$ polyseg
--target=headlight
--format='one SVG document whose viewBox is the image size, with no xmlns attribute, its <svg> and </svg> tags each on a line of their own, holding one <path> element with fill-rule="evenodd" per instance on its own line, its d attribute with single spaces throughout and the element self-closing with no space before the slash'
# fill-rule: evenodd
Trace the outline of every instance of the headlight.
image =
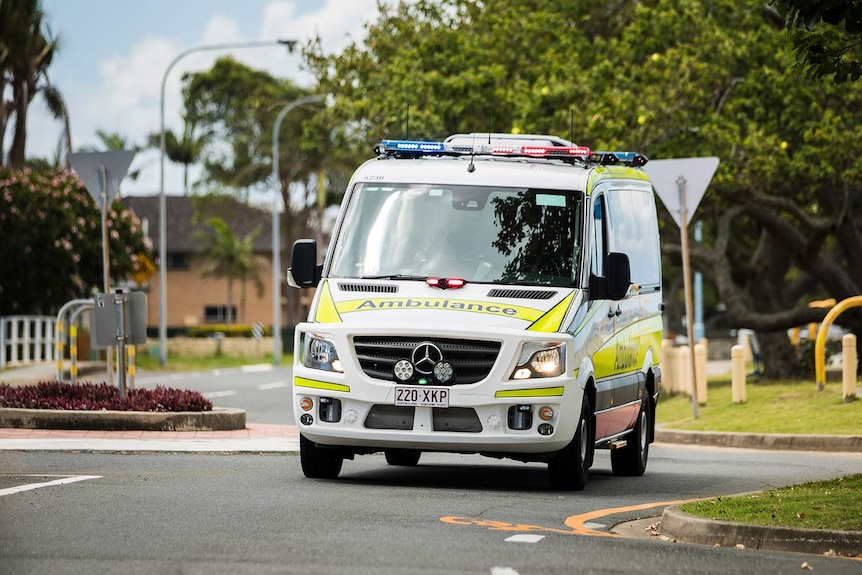
<svg viewBox="0 0 862 575">
<path fill-rule="evenodd" d="M 510 378 L 518 380 L 537 378 L 557 377 L 565 372 L 565 344 L 558 342 L 529 342 L 523 344 L 518 363 Z"/>
<path fill-rule="evenodd" d="M 304 338 L 303 347 L 302 364 L 310 368 L 337 372 L 341 373 L 343 370 L 334 343 L 323 335 L 319 334 L 305 334 Z"/>
</svg>

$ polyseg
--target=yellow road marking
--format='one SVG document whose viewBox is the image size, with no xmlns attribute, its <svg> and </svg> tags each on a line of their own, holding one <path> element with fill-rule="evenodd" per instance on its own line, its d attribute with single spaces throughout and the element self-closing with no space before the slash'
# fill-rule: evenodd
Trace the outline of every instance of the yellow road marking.
<svg viewBox="0 0 862 575">
<path fill-rule="evenodd" d="M 540 532 L 567 535 L 575 535 L 605 537 L 622 537 L 618 534 L 593 529 L 586 527 L 585 523 L 603 517 L 622 513 L 685 503 L 692 499 L 684 499 L 671 501 L 650 503 L 591 511 L 586 513 L 570 516 L 564 521 L 569 530 L 526 524 L 515 524 L 490 520 L 456 516 L 445 516 L 440 518 L 440 522 L 452 525 L 474 525 L 487 528 L 492 531 L 522 532 Z"/>
</svg>

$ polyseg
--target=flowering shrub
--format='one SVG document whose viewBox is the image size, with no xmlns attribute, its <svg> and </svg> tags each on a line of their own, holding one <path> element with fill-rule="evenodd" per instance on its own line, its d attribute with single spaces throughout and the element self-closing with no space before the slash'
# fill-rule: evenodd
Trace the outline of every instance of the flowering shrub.
<svg viewBox="0 0 862 575">
<path fill-rule="evenodd" d="M 0 168 L 0 271 L 0 316 L 24 314 L 52 314 L 68 300 L 90 296 L 93 288 L 103 291 L 103 267 L 101 224 L 101 211 L 74 172 L 67 170 L 41 170 Z M 135 214 L 115 201 L 106 213 L 111 276 L 115 280 L 124 279 L 136 271 L 138 255 L 143 254 L 152 259 L 152 244 L 144 235 L 141 224 Z"/>
<path fill-rule="evenodd" d="M 99 384 L 87 383 L 74 385 L 57 381 L 40 383 L 33 385 L 14 387 L 7 384 L 0 384 L 0 407 L 12 408 L 97 411 L 102 410 L 163 412 L 190 412 L 211 411 L 213 407 L 211 402 L 196 391 L 181 390 L 170 388 L 158 387 L 152 390 L 142 389 L 129 390 L 125 397 L 120 397 L 118 388 L 104 383 Z"/>
</svg>

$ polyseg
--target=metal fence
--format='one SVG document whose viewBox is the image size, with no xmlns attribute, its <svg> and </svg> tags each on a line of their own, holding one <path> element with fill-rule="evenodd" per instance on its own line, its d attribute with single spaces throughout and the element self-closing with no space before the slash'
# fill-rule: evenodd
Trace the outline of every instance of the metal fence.
<svg viewBox="0 0 862 575">
<path fill-rule="evenodd" d="M 51 316 L 9 316 L 0 318 L 0 369 L 12 366 L 39 362 L 50 361 L 54 359 L 56 336 L 56 318 Z"/>
</svg>

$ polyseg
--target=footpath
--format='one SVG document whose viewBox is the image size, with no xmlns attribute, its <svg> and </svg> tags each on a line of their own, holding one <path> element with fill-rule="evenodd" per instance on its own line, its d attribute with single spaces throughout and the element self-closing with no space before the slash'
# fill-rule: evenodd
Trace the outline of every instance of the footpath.
<svg viewBox="0 0 862 575">
<path fill-rule="evenodd" d="M 243 453 L 299 453 L 299 434 L 296 426 L 246 423 L 239 428 L 218 431 L 187 428 L 182 431 L 142 431 L 134 429 L 107 431 L 83 429 L 44 429 L 17 427 L 6 427 L 10 410 L 0 408 L 0 451 L 64 451 Z M 661 516 L 659 534 L 652 528 L 660 518 L 652 517 L 614 527 L 614 533 L 633 538 L 653 538 L 658 535 L 673 541 L 714 545 L 818 554 L 834 553 L 862 558 L 862 532 L 773 528 L 707 520 L 685 514 L 675 506 L 666 508 Z M 862 453 L 862 436 L 758 434 L 678 431 L 658 428 L 656 432 L 656 442 L 664 443 L 759 449 L 855 453 Z M 56 367 L 52 364 L 38 364 L 5 371 L 0 377 L 0 383 L 24 384 L 56 380 Z M 104 364 L 85 364 L 79 366 L 79 375 L 84 376 L 104 371 Z M 727 373 L 730 369 L 729 362 L 711 362 L 707 370 L 716 373 Z M 33 413 L 42 410 L 19 410 Z"/>
</svg>

